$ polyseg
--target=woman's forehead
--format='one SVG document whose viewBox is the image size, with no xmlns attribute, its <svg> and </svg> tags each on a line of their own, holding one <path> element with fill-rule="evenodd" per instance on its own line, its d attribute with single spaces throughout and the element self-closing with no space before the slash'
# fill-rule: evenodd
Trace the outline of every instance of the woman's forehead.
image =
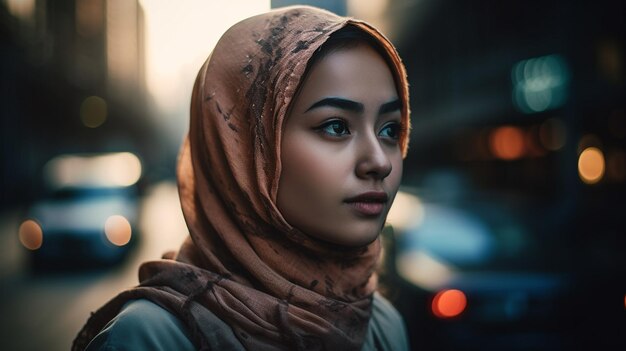
<svg viewBox="0 0 626 351">
<path fill-rule="evenodd" d="M 383 58 L 375 50 L 364 44 L 331 52 L 313 66 L 302 84 L 298 100 L 304 100 L 315 99 L 321 96 L 332 97 L 339 97 L 363 103 L 363 98 L 375 99 L 377 103 L 384 103 L 397 99 L 398 94 L 392 73 Z"/>
</svg>

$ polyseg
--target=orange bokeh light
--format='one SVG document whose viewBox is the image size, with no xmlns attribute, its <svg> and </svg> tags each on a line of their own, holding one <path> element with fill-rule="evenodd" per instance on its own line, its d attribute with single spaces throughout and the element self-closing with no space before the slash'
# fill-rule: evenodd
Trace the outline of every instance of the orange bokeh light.
<svg viewBox="0 0 626 351">
<path fill-rule="evenodd" d="M 120 215 L 113 215 L 108 218 L 105 223 L 104 228 L 105 234 L 108 240 L 112 243 L 117 246 L 123 246 L 127 244 L 131 239 L 132 229 L 130 224 L 126 218 Z"/>
<path fill-rule="evenodd" d="M 43 242 L 43 231 L 40 225 L 35 221 L 30 219 L 25 221 L 20 225 L 18 233 L 19 239 L 23 246 L 30 250 L 37 250 L 42 246 Z"/>
<path fill-rule="evenodd" d="M 451 289 L 449 290 L 442 290 L 436 294 L 432 302 L 432 310 L 435 316 L 442 318 L 451 318 L 460 315 L 465 309 L 467 305 L 467 299 L 465 295 L 462 291 L 455 289 Z"/>
<path fill-rule="evenodd" d="M 498 158 L 506 160 L 513 160 L 519 158 L 524 155 L 525 151 L 524 134 L 519 128 L 511 126 L 502 126 L 492 131 L 489 137 L 489 143 L 492 154 Z"/>
<path fill-rule="evenodd" d="M 599 182 L 603 177 L 605 170 L 605 161 L 604 156 L 601 150 L 595 147 L 588 147 L 580 154 L 578 162 L 578 169 L 581 180 L 588 184 L 593 184 Z"/>
</svg>

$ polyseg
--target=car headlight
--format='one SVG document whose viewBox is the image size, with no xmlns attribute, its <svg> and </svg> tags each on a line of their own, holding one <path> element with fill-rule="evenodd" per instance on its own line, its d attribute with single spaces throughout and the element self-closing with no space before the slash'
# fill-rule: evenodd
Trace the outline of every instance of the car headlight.
<svg viewBox="0 0 626 351">
<path fill-rule="evenodd" d="M 117 246 L 123 246 L 129 243 L 132 234 L 132 230 L 131 226 L 129 222 L 124 216 L 118 215 L 113 215 L 108 217 L 104 225 L 104 231 L 107 239 L 113 244 Z"/>
<path fill-rule="evenodd" d="M 30 250 L 37 250 L 42 246 L 43 242 L 43 231 L 40 225 L 35 220 L 30 219 L 26 220 L 20 225 L 18 233 L 21 244 L 26 248 Z"/>
</svg>

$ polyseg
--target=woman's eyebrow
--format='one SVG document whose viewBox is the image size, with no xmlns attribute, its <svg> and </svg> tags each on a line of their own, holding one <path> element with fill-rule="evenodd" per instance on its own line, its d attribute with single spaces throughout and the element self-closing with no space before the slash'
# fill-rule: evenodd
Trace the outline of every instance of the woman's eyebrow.
<svg viewBox="0 0 626 351">
<path fill-rule="evenodd" d="M 389 102 L 388 102 L 382 105 L 381 106 L 379 110 L 379 115 L 381 115 L 392 112 L 398 110 L 400 110 L 402 105 L 400 100 L 399 98 Z"/>
<path fill-rule="evenodd" d="M 364 111 L 364 105 L 358 102 L 357 102 L 343 98 L 335 97 L 328 97 L 316 102 L 308 108 L 305 112 L 307 112 L 313 109 L 325 106 L 333 107 L 357 113 L 360 113 Z"/>
</svg>

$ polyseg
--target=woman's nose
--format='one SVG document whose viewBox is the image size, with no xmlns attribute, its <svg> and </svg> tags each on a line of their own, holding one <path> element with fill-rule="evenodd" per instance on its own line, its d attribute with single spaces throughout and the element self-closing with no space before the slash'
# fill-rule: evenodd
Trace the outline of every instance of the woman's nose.
<svg viewBox="0 0 626 351">
<path fill-rule="evenodd" d="M 361 142 L 357 144 L 358 157 L 356 167 L 356 175 L 360 178 L 384 179 L 392 172 L 392 164 L 390 159 L 385 150 L 384 146 L 376 135 L 369 135 L 366 137 L 362 138 Z"/>
</svg>

